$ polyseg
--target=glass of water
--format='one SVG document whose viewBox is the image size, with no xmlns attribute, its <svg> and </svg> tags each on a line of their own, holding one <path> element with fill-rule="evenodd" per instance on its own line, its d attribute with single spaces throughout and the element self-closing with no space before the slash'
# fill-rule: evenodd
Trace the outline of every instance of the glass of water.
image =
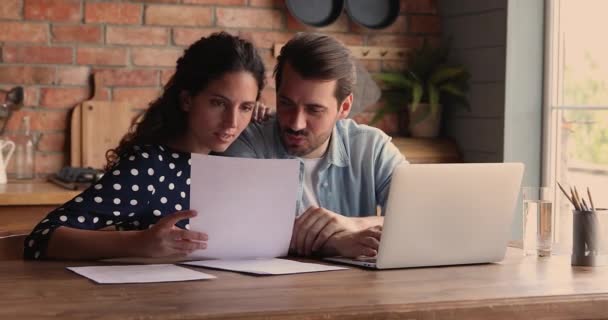
<svg viewBox="0 0 608 320">
<path fill-rule="evenodd" d="M 525 187 L 522 189 L 523 207 L 523 250 L 525 255 L 537 255 L 541 257 L 550 256 L 554 239 L 554 232 L 555 222 L 552 201 L 552 189 L 548 187 Z"/>
</svg>

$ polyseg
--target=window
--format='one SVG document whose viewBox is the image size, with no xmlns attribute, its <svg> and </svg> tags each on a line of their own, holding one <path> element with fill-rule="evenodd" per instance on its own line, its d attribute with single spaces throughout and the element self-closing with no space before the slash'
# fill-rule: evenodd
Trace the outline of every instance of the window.
<svg viewBox="0 0 608 320">
<path fill-rule="evenodd" d="M 547 30 L 545 76 L 546 84 L 544 122 L 543 180 L 547 185 L 554 186 L 557 180 L 564 186 L 576 186 L 579 192 L 586 192 L 587 186 L 591 189 L 596 207 L 608 207 L 608 42 L 603 35 L 608 25 L 608 20 L 605 15 L 608 10 L 608 0 L 548 0 L 547 5 Z M 556 248 L 559 253 L 571 252 L 572 230 L 571 205 L 556 187 L 554 206 L 556 213 Z"/>
</svg>

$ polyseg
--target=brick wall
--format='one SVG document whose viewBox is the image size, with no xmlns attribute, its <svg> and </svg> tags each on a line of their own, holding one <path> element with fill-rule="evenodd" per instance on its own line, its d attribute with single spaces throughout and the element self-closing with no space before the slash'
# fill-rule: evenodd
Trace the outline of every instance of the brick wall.
<svg viewBox="0 0 608 320">
<path fill-rule="evenodd" d="M 438 15 L 435 0 L 401 0 L 401 11 L 398 19 L 390 26 L 381 30 L 369 30 L 354 24 L 344 12 L 335 23 L 323 28 L 315 29 L 299 24 L 289 13 L 282 0 L 136 0 L 124 1 L 62 0 L 2 0 L 0 4 L 0 88 L 9 88 L 16 85 L 24 85 L 26 94 L 25 108 L 14 114 L 5 132 L 9 137 L 15 133 L 23 115 L 31 115 L 33 130 L 44 133 L 37 154 L 37 172 L 41 175 L 55 172 L 68 162 L 69 151 L 66 140 L 69 110 L 80 101 L 87 100 L 91 94 L 87 78 L 95 72 L 97 81 L 96 100 L 128 100 L 135 106 L 143 108 L 161 92 L 162 86 L 172 74 L 176 59 L 188 45 L 203 36 L 222 30 L 248 38 L 257 45 L 270 71 L 276 63 L 271 51 L 275 42 L 285 43 L 296 31 L 316 30 L 333 35 L 348 45 L 362 45 L 411 47 L 420 45 L 425 37 L 437 42 L 440 35 L 440 19 Z M 393 61 L 365 61 L 365 66 L 372 72 L 402 69 L 405 63 Z M 274 82 L 270 81 L 262 96 L 268 104 L 274 105 Z M 360 122 L 369 119 L 372 113 L 359 115 Z M 386 124 L 379 124 L 389 131 L 395 130 Z"/>
</svg>

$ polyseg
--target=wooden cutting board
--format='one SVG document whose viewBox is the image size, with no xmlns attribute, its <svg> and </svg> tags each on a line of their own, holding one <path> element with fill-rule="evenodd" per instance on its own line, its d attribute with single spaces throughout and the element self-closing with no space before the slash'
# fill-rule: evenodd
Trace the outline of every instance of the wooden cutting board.
<svg viewBox="0 0 608 320">
<path fill-rule="evenodd" d="M 127 132 L 130 126 L 132 119 L 137 115 L 137 111 L 133 111 L 129 103 L 125 102 L 97 101 L 91 100 L 82 103 L 76 106 L 73 111 L 71 121 L 71 166 L 82 167 L 90 167 L 99 169 L 103 168 L 106 163 L 105 155 L 108 150 L 117 146 L 121 139 Z"/>
</svg>

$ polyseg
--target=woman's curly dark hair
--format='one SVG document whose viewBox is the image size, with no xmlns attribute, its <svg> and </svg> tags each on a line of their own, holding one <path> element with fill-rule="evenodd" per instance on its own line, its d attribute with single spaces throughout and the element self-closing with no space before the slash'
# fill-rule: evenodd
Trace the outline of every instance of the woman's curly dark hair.
<svg viewBox="0 0 608 320">
<path fill-rule="evenodd" d="M 150 104 L 148 109 L 134 119 L 131 126 L 116 148 L 108 150 L 106 154 L 107 163 L 104 169 L 108 170 L 116 164 L 123 155 L 131 151 L 134 146 L 140 144 L 165 144 L 184 135 L 187 129 L 187 114 L 180 106 L 180 93 L 185 92 L 193 97 L 205 89 L 211 81 L 219 78 L 228 72 L 245 71 L 250 72 L 256 80 L 258 85 L 257 100 L 265 84 L 265 67 L 261 58 L 252 43 L 224 32 L 220 32 L 202 38 L 186 49 L 183 56 L 177 60 L 177 66 L 174 74 L 165 86 L 162 95 Z"/>
</svg>

